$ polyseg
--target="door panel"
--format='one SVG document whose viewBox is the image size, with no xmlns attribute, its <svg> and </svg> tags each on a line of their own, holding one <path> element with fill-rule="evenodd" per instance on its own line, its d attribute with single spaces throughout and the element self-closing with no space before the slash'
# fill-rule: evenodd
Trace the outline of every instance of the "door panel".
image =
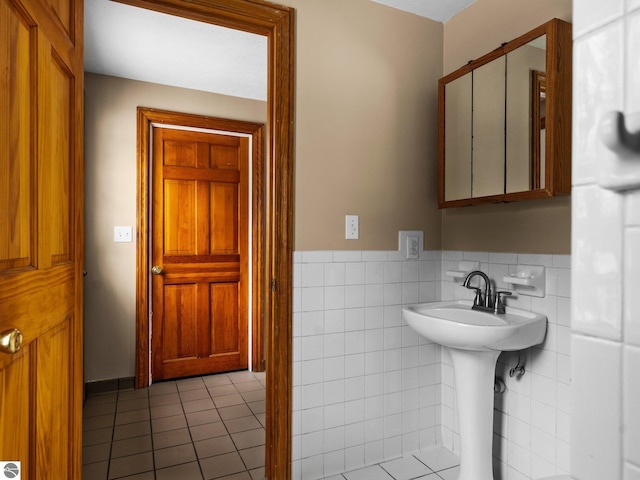
<svg viewBox="0 0 640 480">
<path fill-rule="evenodd" d="M 153 138 L 152 175 L 153 179 L 152 264 L 162 267 L 162 273 L 152 278 L 153 333 L 152 338 L 152 379 L 157 380 L 248 368 L 248 352 L 248 179 L 249 143 L 247 138 L 221 134 L 172 129 L 155 128 Z"/>
<path fill-rule="evenodd" d="M 0 333 L 17 327 L 23 334 L 23 344 L 18 353 L 0 352 L 0 460 L 21 462 L 23 479 L 81 479 L 82 337 L 82 105 L 83 75 L 82 50 L 82 2 L 71 0 L 0 0 L 0 100 L 0 268 Z"/>
</svg>

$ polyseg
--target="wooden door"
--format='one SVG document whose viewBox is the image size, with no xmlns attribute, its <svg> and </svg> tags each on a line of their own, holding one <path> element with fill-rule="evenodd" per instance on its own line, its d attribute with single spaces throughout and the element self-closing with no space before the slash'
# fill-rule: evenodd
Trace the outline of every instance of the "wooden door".
<svg viewBox="0 0 640 480">
<path fill-rule="evenodd" d="M 153 139 L 152 182 L 152 320 L 152 381 L 164 379 L 206 374 L 248 368 L 248 259 L 249 191 L 248 184 L 249 138 L 221 134 L 175 129 L 155 128 Z"/>
<path fill-rule="evenodd" d="M 69 0 L 0 0 L 0 170 L 0 331 L 6 342 L 0 354 L 0 461 L 21 461 L 21 479 L 81 479 L 82 338 L 82 257 L 83 253 L 82 196 L 82 107 L 83 73 L 82 32 L 83 19 L 82 2 Z M 13 329 L 22 333 L 13 337 L 21 346 L 8 340 Z"/>
</svg>

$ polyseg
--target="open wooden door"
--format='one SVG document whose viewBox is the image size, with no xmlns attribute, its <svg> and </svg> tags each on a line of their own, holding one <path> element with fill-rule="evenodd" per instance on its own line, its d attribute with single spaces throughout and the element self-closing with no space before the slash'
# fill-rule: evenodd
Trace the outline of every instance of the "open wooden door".
<svg viewBox="0 0 640 480">
<path fill-rule="evenodd" d="M 0 352 L 0 461 L 21 462 L 21 479 L 81 479 L 82 340 L 82 274 L 83 240 L 82 208 L 83 192 L 82 130 L 83 120 L 83 10 L 81 0 L 0 0 Z"/>
</svg>

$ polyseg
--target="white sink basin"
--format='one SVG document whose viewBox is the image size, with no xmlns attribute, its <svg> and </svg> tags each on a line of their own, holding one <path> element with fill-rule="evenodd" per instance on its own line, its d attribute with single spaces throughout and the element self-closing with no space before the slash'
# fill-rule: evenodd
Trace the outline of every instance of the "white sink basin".
<svg viewBox="0 0 640 480">
<path fill-rule="evenodd" d="M 427 303 L 403 308 L 403 318 L 416 332 L 432 342 L 448 347 L 453 365 L 458 409 L 458 421 L 460 437 L 460 469 L 458 480 L 493 480 L 492 460 L 494 379 L 496 362 L 501 351 L 523 349 L 540 343 L 544 340 L 547 318 L 543 315 L 507 307 L 505 314 L 496 314 L 471 309 L 472 301 L 448 301 Z"/>
<path fill-rule="evenodd" d="M 545 336 L 547 320 L 545 316 L 528 311 L 507 307 L 505 314 L 495 314 L 471 309 L 472 302 L 463 300 L 442 302 L 431 302 L 403 308 L 403 316 L 408 324 L 418 333 L 430 341 L 449 347 L 466 350 L 484 351 L 493 350 L 497 351 L 520 350 L 541 343 Z"/>
</svg>

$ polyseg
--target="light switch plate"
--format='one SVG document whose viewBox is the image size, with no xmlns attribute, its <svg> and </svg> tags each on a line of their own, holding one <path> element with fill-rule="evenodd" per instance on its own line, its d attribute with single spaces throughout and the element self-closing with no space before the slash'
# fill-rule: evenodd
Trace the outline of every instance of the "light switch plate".
<svg viewBox="0 0 640 480">
<path fill-rule="evenodd" d="M 114 242 L 123 243 L 132 243 L 132 226 L 114 226 Z"/>
<path fill-rule="evenodd" d="M 345 229 L 345 239 L 349 240 L 350 238 L 355 240 L 359 239 L 359 215 L 345 215 L 346 222 Z"/>
</svg>

